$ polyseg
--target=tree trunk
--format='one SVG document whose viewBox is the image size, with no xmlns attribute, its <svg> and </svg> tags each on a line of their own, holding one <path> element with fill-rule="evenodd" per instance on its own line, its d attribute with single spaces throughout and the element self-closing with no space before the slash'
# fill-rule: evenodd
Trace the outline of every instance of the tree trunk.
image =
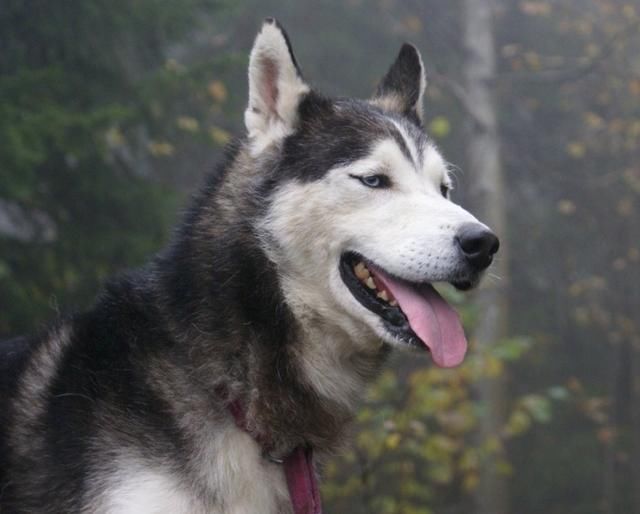
<svg viewBox="0 0 640 514">
<path fill-rule="evenodd" d="M 495 86 L 496 66 L 492 0 L 463 0 L 463 34 L 465 50 L 464 83 L 471 120 L 468 134 L 467 159 L 470 198 L 472 207 L 479 219 L 491 227 L 501 239 L 501 249 L 490 271 L 490 275 L 476 295 L 478 319 L 473 336 L 478 348 L 483 350 L 504 338 L 507 333 L 507 285 L 508 281 L 506 233 L 506 208 L 503 191 L 504 179 L 501 163 Z M 504 420 L 506 390 L 504 379 L 485 379 L 478 387 L 477 394 L 485 407 L 479 434 L 480 441 L 499 436 Z M 496 458 L 490 458 L 483 464 L 477 496 L 477 513 L 482 514 L 506 514 L 508 510 L 508 496 L 506 478 L 496 470 Z"/>
<path fill-rule="evenodd" d="M 626 317 L 633 322 L 623 342 L 629 348 L 629 370 L 628 381 L 629 393 L 626 399 L 628 403 L 621 408 L 629 410 L 629 427 L 631 438 L 630 458 L 631 466 L 631 479 L 629 485 L 632 491 L 630 512 L 640 512 L 640 320 L 638 320 L 637 313 L 640 308 L 640 290 L 637 286 L 640 280 L 640 271 L 635 263 L 624 277 L 626 284 L 616 290 L 626 292 L 622 297 L 623 303 L 623 309 L 618 309 L 619 312 L 623 312 L 626 305 Z M 637 244 L 639 233 L 635 220 L 629 220 L 627 224 L 626 239 L 626 248 L 631 249 Z M 624 483 L 626 477 L 620 476 L 618 480 Z"/>
<path fill-rule="evenodd" d="M 632 503 L 633 507 L 632 512 L 640 512 L 640 341 L 637 340 L 632 343 L 631 356 L 631 430 L 632 444 L 631 457 L 632 475 L 631 488 L 633 492 Z"/>
</svg>

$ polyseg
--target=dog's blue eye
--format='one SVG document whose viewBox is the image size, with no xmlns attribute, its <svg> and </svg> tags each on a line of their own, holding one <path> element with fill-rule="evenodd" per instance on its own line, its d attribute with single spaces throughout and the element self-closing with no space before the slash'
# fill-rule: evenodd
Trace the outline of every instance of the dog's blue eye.
<svg viewBox="0 0 640 514">
<path fill-rule="evenodd" d="M 363 184 L 368 187 L 373 188 L 386 188 L 390 187 L 390 182 L 389 178 L 385 175 L 375 174 L 377 175 L 355 176 L 351 177 L 356 178 Z"/>
<path fill-rule="evenodd" d="M 381 183 L 380 177 L 377 175 L 372 175 L 368 176 L 365 176 L 361 178 L 361 180 L 366 186 L 374 188 L 380 187 Z"/>
</svg>

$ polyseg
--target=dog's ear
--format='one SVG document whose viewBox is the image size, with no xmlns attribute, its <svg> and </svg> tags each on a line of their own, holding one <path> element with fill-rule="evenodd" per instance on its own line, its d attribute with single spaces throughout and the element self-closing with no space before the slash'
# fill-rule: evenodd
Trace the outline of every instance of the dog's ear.
<svg viewBox="0 0 640 514">
<path fill-rule="evenodd" d="M 260 150 L 272 142 L 287 135 L 294 128 L 297 121 L 299 101 L 310 89 L 302 78 L 286 34 L 276 20 L 267 18 L 256 38 L 251 52 L 249 64 L 249 101 L 245 116 L 245 123 L 250 138 L 254 144 L 254 148 Z"/>
<path fill-rule="evenodd" d="M 372 101 L 384 109 L 400 113 L 414 119 L 418 124 L 422 123 L 423 97 L 426 86 L 426 76 L 421 56 L 417 48 L 406 42 L 402 47 L 395 61 L 378 86 Z"/>
</svg>

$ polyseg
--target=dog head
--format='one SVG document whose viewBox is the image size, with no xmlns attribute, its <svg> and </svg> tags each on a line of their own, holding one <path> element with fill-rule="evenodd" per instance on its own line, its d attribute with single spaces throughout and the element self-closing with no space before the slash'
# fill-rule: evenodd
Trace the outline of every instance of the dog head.
<svg viewBox="0 0 640 514">
<path fill-rule="evenodd" d="M 457 316 L 432 287 L 432 282 L 448 282 L 460 289 L 473 288 L 498 249 L 498 238 L 484 225 L 449 199 L 450 181 L 447 164 L 422 128 L 422 104 L 426 83 L 422 60 L 417 48 L 405 43 L 371 100 L 329 99 L 315 92 L 303 79 L 285 33 L 274 20 L 266 20 L 251 51 L 249 70 L 249 104 L 245 114 L 250 153 L 256 164 L 266 171 L 269 183 L 268 208 L 258 227 L 264 247 L 279 271 L 283 293 L 294 310 L 340 328 L 353 335 L 354 344 L 369 344 L 380 339 L 392 345 L 429 348 L 437 365 L 453 366 L 462 361 L 467 344 Z"/>
</svg>

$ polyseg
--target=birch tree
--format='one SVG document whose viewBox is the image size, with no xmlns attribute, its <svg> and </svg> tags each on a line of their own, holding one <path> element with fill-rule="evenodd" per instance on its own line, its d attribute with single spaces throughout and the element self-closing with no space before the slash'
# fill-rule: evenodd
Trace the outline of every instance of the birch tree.
<svg viewBox="0 0 640 514">
<path fill-rule="evenodd" d="M 463 4 L 463 38 L 465 51 L 463 75 L 467 106 L 470 120 L 468 133 L 467 154 L 468 177 L 472 205 L 476 214 L 500 236 L 502 243 L 499 255 L 490 272 L 499 278 L 487 280 L 475 296 L 478 320 L 473 337 L 479 348 L 487 347 L 504 338 L 507 331 L 507 275 L 505 206 L 503 190 L 504 180 L 500 154 L 500 143 L 495 86 L 496 72 L 496 56 L 494 38 L 493 6 L 491 0 L 465 0 Z M 504 423 L 505 389 L 503 379 L 484 379 L 478 386 L 478 396 L 485 408 L 480 424 L 479 437 L 481 442 L 498 441 L 498 435 Z M 486 458 L 482 467 L 477 496 L 477 505 L 479 514 L 505 514 L 508 508 L 506 479 L 496 471 L 495 456 Z"/>
</svg>

